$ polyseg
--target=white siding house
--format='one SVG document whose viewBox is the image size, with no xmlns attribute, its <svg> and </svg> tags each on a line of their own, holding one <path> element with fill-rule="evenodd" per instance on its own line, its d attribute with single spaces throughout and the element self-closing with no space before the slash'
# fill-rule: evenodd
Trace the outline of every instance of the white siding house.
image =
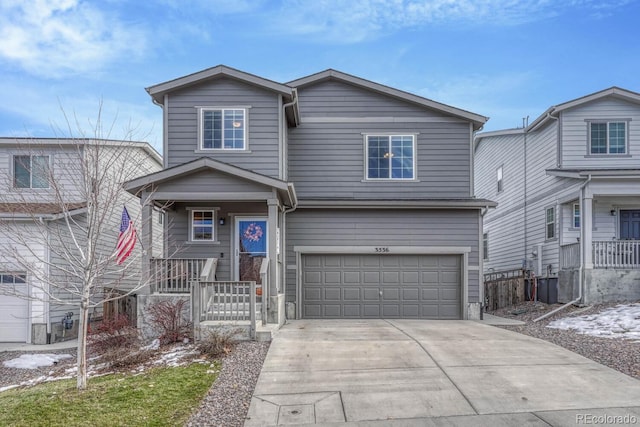
<svg viewBox="0 0 640 427">
<path fill-rule="evenodd" d="M 615 87 L 552 107 L 525 128 L 481 133 L 475 139 L 476 196 L 496 200 L 499 206 L 485 215 L 484 229 L 487 251 L 485 255 L 484 272 L 492 272 L 526 267 L 532 269 L 538 277 L 558 279 L 558 300 L 588 303 L 611 300 L 636 299 L 640 297 L 640 137 L 640 94 Z M 498 191 L 498 169 L 502 171 L 501 191 Z"/>
<path fill-rule="evenodd" d="M 159 170 L 162 165 L 161 157 L 148 143 L 117 141 L 65 139 L 0 138 L 0 245 L 0 311 L 5 319 L 0 326 L 0 342 L 26 342 L 42 344 L 68 338 L 69 332 L 61 328 L 63 318 L 67 312 L 74 312 L 74 321 L 78 320 L 77 300 L 64 290 L 64 286 L 54 287 L 51 283 L 72 283 L 65 273 L 70 249 L 67 219 L 72 225 L 86 223 L 87 187 L 84 177 L 92 175 L 83 172 L 82 168 L 91 164 L 85 161 L 89 147 L 100 147 L 99 160 L 103 168 L 110 159 L 114 159 L 113 150 L 126 150 L 126 157 L 138 176 Z M 140 218 L 140 200 L 123 191 L 108 196 L 118 199 L 106 216 L 106 228 L 114 232 L 99 236 L 96 247 L 96 254 L 113 254 L 118 235 L 123 205 L 127 207 L 134 222 Z M 140 271 L 139 265 L 131 276 L 121 282 L 124 289 L 139 281 Z M 148 251 L 159 256 L 162 252 L 162 246 L 155 246 Z M 115 178 L 116 174 L 107 167 L 107 179 Z M 92 314 L 98 317 L 101 313 L 100 306 Z M 98 188 L 90 193 L 100 194 Z"/>
</svg>

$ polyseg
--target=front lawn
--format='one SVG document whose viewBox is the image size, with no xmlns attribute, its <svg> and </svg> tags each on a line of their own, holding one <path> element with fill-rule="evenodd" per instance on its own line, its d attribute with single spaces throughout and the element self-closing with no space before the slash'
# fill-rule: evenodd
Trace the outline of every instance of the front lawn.
<svg viewBox="0 0 640 427">
<path fill-rule="evenodd" d="M 219 370 L 219 362 L 213 366 L 209 363 L 194 363 L 187 366 L 154 368 L 140 374 L 115 374 L 89 379 L 87 391 L 78 392 L 75 387 L 76 383 L 75 379 L 57 381 L 38 385 L 30 388 L 10 390 L 0 393 L 0 425 L 18 426 L 182 426 L 188 420 L 190 415 L 198 406 L 217 377 Z"/>
</svg>

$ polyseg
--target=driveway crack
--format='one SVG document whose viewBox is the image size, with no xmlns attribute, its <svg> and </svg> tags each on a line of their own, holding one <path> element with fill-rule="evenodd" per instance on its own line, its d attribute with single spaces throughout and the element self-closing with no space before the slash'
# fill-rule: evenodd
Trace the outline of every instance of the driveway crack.
<svg viewBox="0 0 640 427">
<path fill-rule="evenodd" d="M 479 415 L 480 413 L 463 391 L 459 388 L 446 371 L 443 366 L 441 366 L 423 345 L 419 341 L 397 325 L 390 321 L 385 319 L 382 320 L 402 333 L 410 339 L 414 341 L 424 352 L 442 372 L 445 376 L 455 388 L 462 396 L 473 410 Z"/>
</svg>

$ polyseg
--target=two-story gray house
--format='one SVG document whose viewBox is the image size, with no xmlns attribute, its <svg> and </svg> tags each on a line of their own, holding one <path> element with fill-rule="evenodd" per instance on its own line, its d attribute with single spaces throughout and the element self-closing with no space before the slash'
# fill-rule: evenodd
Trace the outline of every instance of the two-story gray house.
<svg viewBox="0 0 640 427">
<path fill-rule="evenodd" d="M 532 268 L 538 276 L 557 280 L 559 301 L 591 303 L 612 300 L 640 299 L 640 94 L 615 87 L 592 94 L 551 107 L 526 127 L 478 134 L 475 143 L 475 167 L 477 195 L 497 201 L 499 206 L 487 214 L 484 221 L 485 254 L 484 267 L 486 272 L 507 270 L 524 267 Z"/>
<path fill-rule="evenodd" d="M 176 253 L 182 260 L 148 260 L 150 265 L 173 277 L 159 279 L 155 292 L 187 292 L 195 282 L 175 286 L 176 261 L 191 272 L 189 278 L 198 279 L 203 259 L 216 259 L 215 281 L 226 283 L 252 281 L 262 282 L 269 323 L 283 323 L 286 301 L 288 316 L 310 319 L 406 318 L 415 319 L 468 319 L 480 316 L 482 257 L 482 214 L 495 203 L 474 197 L 472 137 L 488 118 L 334 70 L 328 70 L 286 83 L 279 83 L 221 65 L 147 88 L 154 102 L 164 109 L 164 170 L 129 182 L 126 189 L 167 207 L 165 254 Z M 212 295 L 198 303 L 203 314 L 211 311 Z M 148 246 L 151 234 L 142 232 Z"/>
</svg>

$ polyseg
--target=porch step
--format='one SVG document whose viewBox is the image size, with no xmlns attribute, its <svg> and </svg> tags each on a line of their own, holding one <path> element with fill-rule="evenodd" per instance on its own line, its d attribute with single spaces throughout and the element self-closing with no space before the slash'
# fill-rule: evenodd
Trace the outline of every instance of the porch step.
<svg viewBox="0 0 640 427">
<path fill-rule="evenodd" d="M 277 324 L 269 324 L 265 325 L 259 324 L 256 328 L 256 341 L 263 342 L 270 342 L 277 331 L 278 331 L 279 327 Z"/>
</svg>

